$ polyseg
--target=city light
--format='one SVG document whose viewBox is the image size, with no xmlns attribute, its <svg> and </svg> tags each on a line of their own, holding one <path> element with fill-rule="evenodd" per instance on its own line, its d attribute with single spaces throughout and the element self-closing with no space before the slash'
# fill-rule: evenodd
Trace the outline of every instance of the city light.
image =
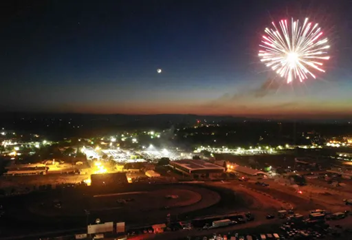
<svg viewBox="0 0 352 240">
<path fill-rule="evenodd" d="M 102 162 L 95 162 L 95 166 L 99 169 L 94 172 L 95 174 L 99 174 L 106 173 L 107 171 L 107 169 L 100 163 Z"/>
<path fill-rule="evenodd" d="M 91 179 L 87 179 L 83 181 L 85 182 L 84 183 L 88 184 L 86 185 L 89 186 L 91 185 Z"/>
<path fill-rule="evenodd" d="M 17 152 L 15 151 L 12 152 L 7 155 L 12 156 L 16 156 L 17 154 Z"/>
<path fill-rule="evenodd" d="M 194 151 L 195 153 L 199 153 L 203 151 L 207 151 L 211 153 L 225 153 L 237 155 L 244 155 L 263 154 L 267 153 L 271 154 L 275 154 L 276 152 L 274 149 L 267 147 L 266 146 L 264 150 L 261 146 L 254 148 L 251 145 L 248 149 L 237 147 L 239 148 L 233 149 L 229 148 L 225 146 L 220 147 L 222 148 L 217 148 L 208 146 L 208 147 L 201 146 Z"/>
</svg>

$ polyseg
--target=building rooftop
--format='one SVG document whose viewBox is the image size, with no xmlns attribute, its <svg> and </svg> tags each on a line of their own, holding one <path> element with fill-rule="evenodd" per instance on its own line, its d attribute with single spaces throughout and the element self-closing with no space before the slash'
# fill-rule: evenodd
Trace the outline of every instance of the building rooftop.
<svg viewBox="0 0 352 240">
<path fill-rule="evenodd" d="M 231 163 L 230 163 L 228 167 L 228 168 L 237 172 L 243 173 L 249 175 L 266 174 L 268 174 L 264 172 L 257 169 L 253 169 L 248 167 L 235 164 Z"/>
<path fill-rule="evenodd" d="M 178 165 L 187 169 L 192 170 L 206 170 L 210 169 L 213 170 L 215 169 L 220 170 L 224 170 L 224 167 L 219 166 L 212 163 L 207 162 L 203 160 L 179 160 L 170 162 L 172 165 Z"/>
</svg>

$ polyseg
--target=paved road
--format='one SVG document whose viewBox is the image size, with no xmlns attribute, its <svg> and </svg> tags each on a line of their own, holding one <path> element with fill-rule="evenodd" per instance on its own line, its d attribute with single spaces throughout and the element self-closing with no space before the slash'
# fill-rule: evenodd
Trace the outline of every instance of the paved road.
<svg viewBox="0 0 352 240">
<path fill-rule="evenodd" d="M 268 194 L 271 196 L 284 202 L 290 203 L 295 206 L 299 206 L 299 209 L 306 212 L 312 209 L 319 208 L 323 208 L 327 209 L 332 212 L 346 210 L 346 206 L 343 204 L 342 199 L 349 198 L 344 192 L 331 191 L 330 189 L 326 189 L 320 186 L 315 186 L 308 184 L 307 186 L 299 187 L 296 189 L 291 185 L 287 185 L 285 180 L 282 178 L 266 179 L 258 180 L 257 177 L 249 177 L 249 182 L 242 182 L 245 186 L 255 190 L 264 194 Z M 258 181 L 269 183 L 269 187 L 264 187 L 254 183 Z M 302 193 L 298 193 L 299 189 Z"/>
<path fill-rule="evenodd" d="M 324 207 L 326 209 L 333 212 L 347 210 L 342 200 L 347 197 L 344 193 L 333 191 L 322 187 L 316 186 L 309 184 L 306 186 L 301 186 L 296 189 L 291 186 L 287 186 L 282 182 L 270 180 L 263 180 L 268 183 L 269 183 L 269 187 L 256 186 L 257 188 L 261 188 L 266 192 L 265 188 L 273 189 L 276 191 L 284 193 L 284 194 L 292 197 L 287 200 L 292 202 L 297 201 L 297 205 L 300 201 L 302 205 L 305 203 L 308 208 L 304 210 L 309 210 L 309 207 L 316 208 Z M 281 196 L 278 192 L 278 197 L 285 197 Z M 298 191 L 302 191 L 302 194 L 299 194 Z"/>
<path fill-rule="evenodd" d="M 220 187 L 229 188 L 235 192 L 249 196 L 255 200 L 251 202 L 251 212 L 255 214 L 257 220 L 246 224 L 217 229 L 207 230 L 199 230 L 195 229 L 191 230 L 184 230 L 177 232 L 168 232 L 160 234 L 147 234 L 129 238 L 133 240 L 148 239 L 168 239 L 172 240 L 189 236 L 193 237 L 210 235 L 215 232 L 224 232 L 234 231 L 247 228 L 252 228 L 260 226 L 264 224 L 279 224 L 281 220 L 267 220 L 265 217 L 268 211 L 276 211 L 282 208 L 287 208 L 287 204 L 290 203 L 297 208 L 300 213 L 307 215 L 309 210 L 316 208 L 321 208 L 322 206 L 318 204 L 309 204 L 308 200 L 310 196 L 297 196 L 297 192 L 293 192 L 288 188 L 277 183 L 271 183 L 270 187 L 264 187 L 256 185 L 251 182 L 241 182 L 209 183 L 209 185 L 216 185 Z M 352 222 L 352 217 L 337 221 L 331 221 L 332 226 L 338 224 L 344 227 L 350 227 Z M 275 199 L 271 196 L 271 195 L 275 195 Z M 270 194 L 266 194 L 267 190 Z M 283 197 L 286 201 L 282 200 Z"/>
<path fill-rule="evenodd" d="M 194 237 L 197 236 L 203 236 L 212 234 L 215 232 L 226 232 L 233 231 L 245 228 L 251 228 L 260 226 L 264 224 L 278 224 L 280 221 L 277 219 L 269 220 L 265 219 L 267 214 L 276 214 L 276 211 L 283 208 L 287 208 L 287 204 L 281 201 L 259 193 L 255 191 L 253 191 L 237 181 L 235 182 L 228 182 L 222 183 L 220 182 L 208 183 L 208 185 L 226 188 L 232 190 L 236 193 L 241 195 L 248 199 L 250 206 L 247 210 L 252 212 L 255 216 L 255 221 L 246 223 L 246 224 L 217 229 L 203 230 L 194 229 L 190 230 L 183 230 L 175 232 L 167 232 L 159 234 L 149 234 L 139 235 L 134 237 L 128 238 L 133 240 L 148 239 L 176 239 L 185 237 L 190 236 Z"/>
<path fill-rule="evenodd" d="M 335 187 L 322 180 L 316 179 L 309 179 L 308 182 L 308 184 L 316 187 L 321 189 L 325 189 L 341 195 L 345 195 L 347 199 L 348 198 L 352 198 L 352 187 L 348 184 L 347 184 L 344 186 Z"/>
<path fill-rule="evenodd" d="M 61 236 L 66 235 L 72 235 L 86 231 L 86 228 L 77 228 L 75 229 L 63 230 L 59 231 L 55 231 L 45 232 L 30 234 L 16 236 L 10 237 L 0 237 L 0 240 L 18 240 L 22 239 L 29 240 L 39 239 L 44 236 L 49 237 Z"/>
<path fill-rule="evenodd" d="M 250 208 L 255 210 L 257 209 L 262 211 L 263 209 L 272 210 L 277 210 L 283 208 L 287 208 L 289 207 L 288 203 L 284 202 L 279 199 L 275 199 L 267 195 L 264 195 L 254 189 L 249 187 L 250 185 L 246 183 L 242 183 L 237 181 L 232 181 L 234 182 L 216 183 L 209 183 L 209 185 L 215 185 L 218 187 L 228 188 L 232 190 L 236 193 L 242 194 L 245 198 L 247 197 L 248 204 L 251 204 Z"/>
<path fill-rule="evenodd" d="M 193 230 L 183 230 L 175 232 L 168 232 L 157 234 L 146 234 L 128 238 L 128 239 L 133 240 L 149 239 L 162 240 L 168 239 L 169 240 L 184 238 L 188 236 L 196 237 L 197 236 L 204 236 L 213 234 L 215 232 L 224 232 L 235 231 L 241 229 L 248 228 L 252 228 L 260 226 L 264 224 L 268 224 L 269 222 L 273 224 L 277 224 L 280 222 L 278 219 L 268 220 L 265 219 L 265 216 L 258 216 L 255 221 L 246 223 L 247 224 L 241 225 L 237 225 L 224 228 L 205 230 L 191 229 Z"/>
</svg>

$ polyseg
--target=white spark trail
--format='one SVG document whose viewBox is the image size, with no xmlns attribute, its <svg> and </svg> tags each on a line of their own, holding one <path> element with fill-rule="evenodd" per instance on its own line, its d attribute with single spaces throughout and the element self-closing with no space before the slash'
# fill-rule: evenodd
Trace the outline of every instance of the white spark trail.
<svg viewBox="0 0 352 240">
<path fill-rule="evenodd" d="M 281 20 L 278 28 L 274 22 L 272 22 L 273 28 L 266 28 L 261 42 L 258 56 L 265 65 L 287 80 L 287 84 L 298 78 L 301 82 L 310 76 L 316 78 L 314 71 L 325 72 L 322 68 L 323 64 L 321 60 L 329 60 L 330 57 L 327 55 L 327 51 L 330 47 L 327 38 L 321 39 L 323 33 L 317 23 L 315 24 L 309 22 L 307 17 L 302 24 L 298 20 L 289 22 L 286 20 Z"/>
</svg>

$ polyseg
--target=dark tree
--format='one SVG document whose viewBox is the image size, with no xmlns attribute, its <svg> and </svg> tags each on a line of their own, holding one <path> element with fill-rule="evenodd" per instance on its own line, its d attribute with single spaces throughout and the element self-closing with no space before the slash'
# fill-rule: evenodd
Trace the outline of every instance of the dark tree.
<svg viewBox="0 0 352 240">
<path fill-rule="evenodd" d="M 168 165 L 170 161 L 169 158 L 162 158 L 158 161 L 158 165 L 163 166 L 164 165 Z"/>
</svg>

